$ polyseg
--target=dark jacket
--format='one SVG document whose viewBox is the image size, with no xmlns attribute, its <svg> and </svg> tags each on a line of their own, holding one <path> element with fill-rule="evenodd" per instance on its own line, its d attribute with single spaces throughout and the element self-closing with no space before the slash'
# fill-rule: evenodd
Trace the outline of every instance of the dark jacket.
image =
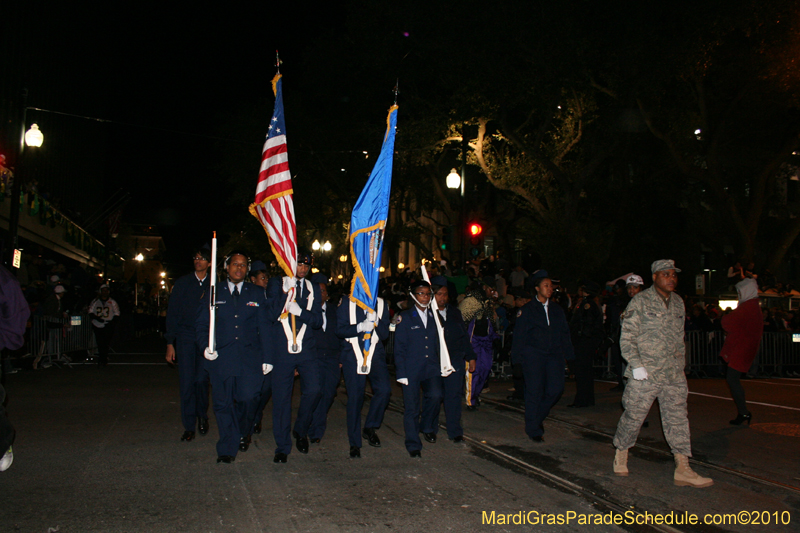
<svg viewBox="0 0 800 533">
<path fill-rule="evenodd" d="M 549 309 L 550 325 L 548 323 L 543 304 L 535 298 L 518 310 L 512 348 L 512 364 L 522 364 L 526 359 L 538 357 L 561 357 L 567 360 L 575 359 L 574 352 L 570 337 L 570 332 L 564 311 L 556 302 L 549 300 Z"/>
<path fill-rule="evenodd" d="M 364 334 L 357 331 L 357 325 L 367 319 L 367 312 L 360 307 L 356 305 L 355 314 L 356 324 L 350 325 L 350 300 L 345 296 L 341 301 L 337 309 L 337 335 L 342 339 L 348 339 L 352 337 L 357 337 L 359 341 L 359 345 L 363 351 L 364 345 Z M 377 342 L 374 354 L 386 354 L 382 343 L 388 338 L 389 332 L 390 319 L 388 309 L 389 305 L 384 301 L 383 311 L 371 336 L 371 342 Z M 349 341 L 345 341 L 342 350 L 342 357 L 355 357 L 352 346 Z"/>
<path fill-rule="evenodd" d="M 166 321 L 166 331 L 164 335 L 167 344 L 174 345 L 178 336 L 183 340 L 192 341 L 195 336 L 196 322 L 199 308 L 204 308 L 208 312 L 207 292 L 210 284 L 210 274 L 207 274 L 203 282 L 199 282 L 194 272 L 193 272 L 179 278 L 175 283 L 169 299 Z"/>
<path fill-rule="evenodd" d="M 316 343 L 317 337 L 315 333 L 308 330 L 319 330 L 322 325 L 321 296 L 319 284 L 309 282 L 303 291 L 303 295 L 295 299 L 301 309 L 301 315 L 295 318 L 296 331 L 299 332 L 304 324 L 308 326 L 302 342 L 302 353 L 292 354 L 292 357 L 315 356 Z M 283 326 L 279 319 L 288 295 L 283 292 L 283 277 L 274 277 L 269 280 L 266 290 L 267 298 L 270 305 L 269 317 L 272 322 L 270 333 L 271 339 L 271 345 L 275 351 L 275 357 L 289 355 L 287 340 Z M 309 286 L 313 293 L 313 302 L 311 310 L 306 309 L 308 302 L 308 292 Z M 291 322 L 291 314 L 288 318 Z"/>
<path fill-rule="evenodd" d="M 464 370 L 465 366 L 465 361 L 475 360 L 476 356 L 468 337 L 467 332 L 467 327 L 458 308 L 453 305 L 448 303 L 446 309 L 446 320 L 444 320 L 444 336 L 452 366 L 457 370 Z"/>
<path fill-rule="evenodd" d="M 432 311 L 427 309 L 427 326 L 423 325 L 419 310 L 415 306 L 411 309 L 403 311 L 400 315 L 400 320 L 395 329 L 394 352 L 397 379 L 407 379 L 418 382 L 441 374 L 438 334 Z"/>
<path fill-rule="evenodd" d="M 210 372 L 215 372 L 224 379 L 233 376 L 251 375 L 255 373 L 262 374 L 262 363 L 272 364 L 268 333 L 270 326 L 267 302 L 262 288 L 248 282 L 243 283 L 237 304 L 235 303 L 229 289 L 227 281 L 217 284 L 215 341 L 218 358 L 212 361 L 205 360 L 204 364 Z M 197 316 L 196 338 L 198 346 L 204 350 L 208 343 L 210 320 L 209 307 L 211 298 L 209 294 L 204 305 L 199 310 Z"/>
<path fill-rule="evenodd" d="M 338 329 L 337 308 L 334 302 L 330 300 L 326 302 L 325 308 L 322 312 L 325 318 L 325 329 L 311 330 L 316 337 L 317 356 L 339 360 L 344 343 L 337 333 Z"/>
</svg>

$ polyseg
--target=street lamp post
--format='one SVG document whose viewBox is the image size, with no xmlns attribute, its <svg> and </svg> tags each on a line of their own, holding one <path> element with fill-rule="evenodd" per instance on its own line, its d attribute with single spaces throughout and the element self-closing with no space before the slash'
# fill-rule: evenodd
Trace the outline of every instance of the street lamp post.
<svg viewBox="0 0 800 533">
<path fill-rule="evenodd" d="M 461 259 L 462 267 L 466 272 L 466 260 L 465 221 L 465 184 L 466 162 L 468 141 L 467 140 L 464 126 L 462 126 L 461 161 L 461 173 L 460 177 L 454 167 L 446 179 L 447 187 L 451 189 L 460 189 L 460 209 L 458 225 L 458 230 L 461 248 Z"/>
<path fill-rule="evenodd" d="M 9 220 L 10 249 L 8 253 L 7 259 L 9 267 L 13 266 L 14 255 L 18 245 L 20 201 L 22 178 L 22 172 L 19 171 L 23 168 L 22 162 L 26 144 L 31 147 L 41 147 L 43 140 L 43 135 L 36 124 L 33 124 L 30 129 L 26 132 L 27 113 L 27 90 L 24 90 L 22 96 L 22 118 L 20 132 L 20 143 L 18 155 L 14 172 L 14 178 L 11 195 L 11 200 Z"/>
</svg>

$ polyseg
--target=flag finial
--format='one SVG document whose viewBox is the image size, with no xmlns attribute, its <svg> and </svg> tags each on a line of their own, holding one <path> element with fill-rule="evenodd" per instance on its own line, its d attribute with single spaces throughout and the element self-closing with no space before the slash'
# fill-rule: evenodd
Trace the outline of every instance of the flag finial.
<svg viewBox="0 0 800 533">
<path fill-rule="evenodd" d="M 396 82 L 396 84 L 393 90 L 393 92 L 395 96 L 394 105 L 397 105 L 397 97 L 400 91 L 399 90 L 399 77 Z"/>
<path fill-rule="evenodd" d="M 281 59 L 280 61 L 278 50 L 276 50 L 276 62 L 274 66 L 276 67 L 278 75 L 279 73 L 280 75 L 280 65 L 283 63 Z"/>
</svg>

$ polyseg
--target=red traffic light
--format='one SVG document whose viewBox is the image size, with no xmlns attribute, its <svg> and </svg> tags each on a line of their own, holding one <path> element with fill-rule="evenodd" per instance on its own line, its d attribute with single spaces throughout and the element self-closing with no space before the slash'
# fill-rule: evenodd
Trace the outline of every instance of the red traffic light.
<svg viewBox="0 0 800 533">
<path fill-rule="evenodd" d="M 475 236 L 479 236 L 482 232 L 482 226 L 476 223 L 474 223 L 469 225 L 469 231 L 470 235 Z"/>
</svg>

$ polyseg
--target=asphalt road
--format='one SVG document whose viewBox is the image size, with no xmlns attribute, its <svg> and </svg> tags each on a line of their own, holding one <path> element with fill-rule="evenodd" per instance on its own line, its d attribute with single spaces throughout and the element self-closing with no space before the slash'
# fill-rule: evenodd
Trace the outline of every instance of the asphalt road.
<svg viewBox="0 0 800 533">
<path fill-rule="evenodd" d="M 699 490 L 672 486 L 672 467 L 654 407 L 650 427 L 644 430 L 630 460 L 631 477 L 618 479 L 610 473 L 614 450 L 609 441 L 619 415 L 619 393 L 607 391 L 613 385 L 597 382 L 597 407 L 570 410 L 572 383 L 546 424 L 546 443 L 537 445 L 524 437 L 522 416 L 513 409 L 485 402 L 478 412 L 463 414 L 468 443 L 460 445 L 448 441 L 443 430 L 437 444 L 425 444 L 422 460 L 411 460 L 403 447 L 402 415 L 390 409 L 380 432 L 382 448 L 363 447 L 361 459 L 349 459 L 345 425 L 346 392 L 342 385 L 329 415 L 328 433 L 306 456 L 294 451 L 285 465 L 273 464 L 274 443 L 268 413 L 263 431 L 232 465 L 216 464 L 214 416 L 209 434 L 189 443 L 180 442 L 177 372 L 167 367 L 153 342 L 150 355 L 145 345 L 129 347 L 140 355 L 118 355 L 105 370 L 90 365 L 21 372 L 7 376 L 8 413 L 18 432 L 14 465 L 0 476 L 0 532 L 82 532 L 487 531 L 650 531 L 646 526 L 580 525 L 581 516 L 611 516 L 632 513 L 693 513 L 699 515 L 756 511 L 769 513 L 772 526 L 734 525 L 671 526 L 677 531 L 800 531 L 800 491 L 747 479 L 729 471 L 697 466 L 698 471 L 715 479 L 713 488 Z M 744 382 L 755 418 L 752 427 L 731 427 L 727 422 L 735 413 L 722 380 L 690 380 L 690 414 L 696 459 L 800 488 L 797 449 L 800 424 L 800 380 L 763 380 Z M 570 524 L 513 524 L 521 516 L 534 521 L 544 513 L 570 518 Z M 510 384 L 492 381 L 487 398 L 504 399 Z M 398 389 L 391 400 L 398 406 L 401 396 Z M 502 525 L 501 514 L 512 523 Z"/>
</svg>

